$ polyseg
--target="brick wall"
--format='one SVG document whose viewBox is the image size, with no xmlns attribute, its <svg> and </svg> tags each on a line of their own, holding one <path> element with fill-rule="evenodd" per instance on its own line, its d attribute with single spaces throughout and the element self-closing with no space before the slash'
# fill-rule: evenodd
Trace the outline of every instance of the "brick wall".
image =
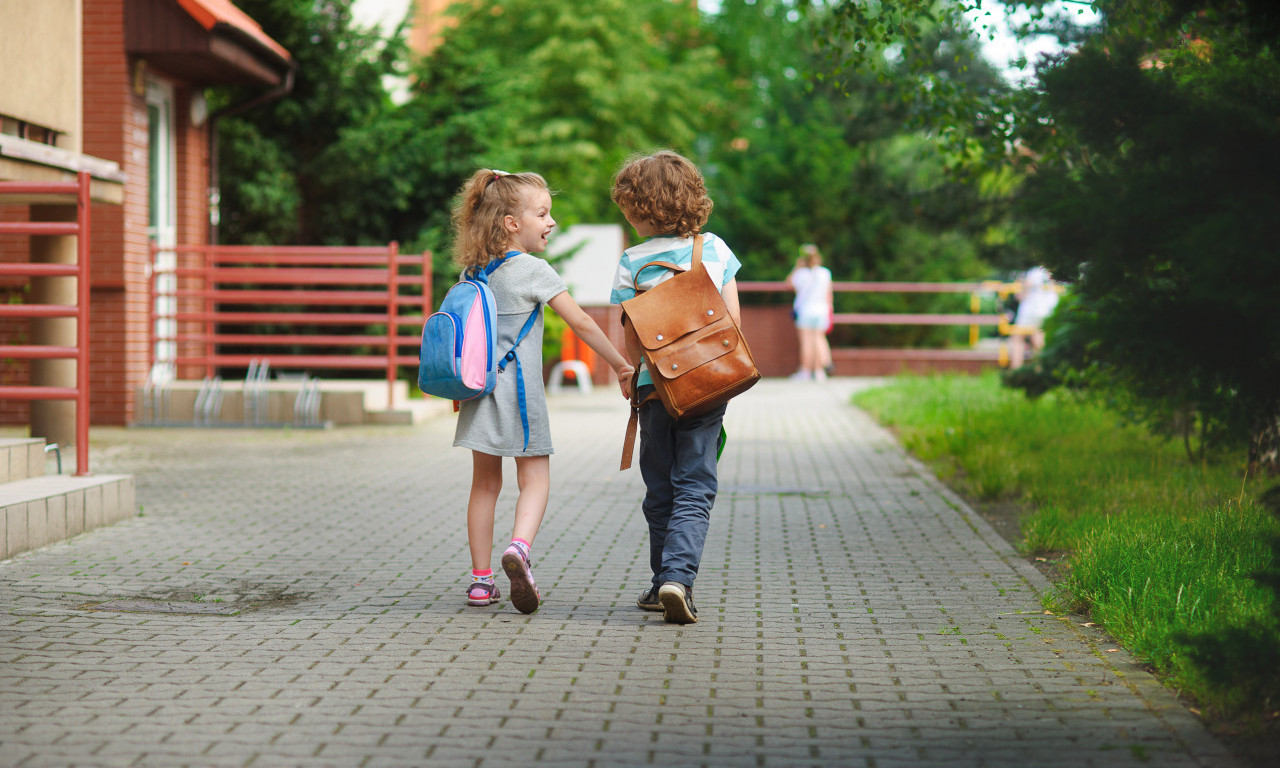
<svg viewBox="0 0 1280 768">
<path fill-rule="evenodd" d="M 146 96 L 135 88 L 140 76 L 166 82 L 174 88 L 174 100 L 177 239 L 183 243 L 203 243 L 207 238 L 206 206 L 208 145 L 206 128 L 189 124 L 191 85 L 167 77 L 164 73 L 128 57 L 125 51 L 124 0 L 96 0 L 84 6 L 84 152 L 117 162 L 126 175 L 123 206 L 95 205 L 92 229 L 91 382 L 91 417 L 94 424 L 124 425 L 134 419 L 134 392 L 145 380 L 150 365 L 149 334 L 149 152 Z"/>
<path fill-rule="evenodd" d="M 91 228 L 91 318 L 90 339 L 91 422 L 98 424 L 125 424 L 129 411 L 122 385 L 128 377 L 127 337 L 133 331 L 123 310 L 132 270 L 128 269 L 139 247 L 146 249 L 147 199 L 147 127 L 144 97 L 134 93 L 132 69 L 124 48 L 124 0 L 97 0 L 83 4 L 84 153 L 119 163 L 126 176 L 123 206 L 93 205 Z"/>
<path fill-rule="evenodd" d="M 24 262 L 28 260 L 28 237 L 19 235 L 0 235 L 0 262 Z M 29 365 L 27 360 L 1 359 L 0 364 L 0 385 L 26 385 L 29 381 Z M 29 341 L 28 321 L 16 319 L 0 319 L 0 344 L 23 344 Z M 0 400 L 0 424 L 28 424 L 29 405 L 28 401 L 10 400 Z M 0 304 L 21 297 L 26 278 L 0 278 Z M 25 205 L 0 205 L 0 222 L 29 221 L 29 207 Z"/>
<path fill-rule="evenodd" d="M 209 238 L 208 209 L 209 165 L 210 158 L 208 126 L 196 127 L 190 123 L 192 89 L 175 88 L 175 116 L 177 123 L 176 169 L 177 173 L 177 240 L 179 244 L 195 245 L 207 243 Z M 202 307 L 199 299 L 192 297 L 179 300 L 179 312 L 199 311 Z M 199 257 L 192 253 L 180 256 L 179 267 L 199 267 Z M 180 378 L 202 378 L 205 370 L 191 368 L 178 371 Z M 203 330 L 198 324 L 187 322 L 181 334 L 188 337 Z M 186 278 L 180 282 L 180 289 L 195 289 L 200 287 L 194 279 Z M 187 347 L 176 351 L 180 355 L 195 355 L 194 344 L 188 343 Z"/>
</svg>

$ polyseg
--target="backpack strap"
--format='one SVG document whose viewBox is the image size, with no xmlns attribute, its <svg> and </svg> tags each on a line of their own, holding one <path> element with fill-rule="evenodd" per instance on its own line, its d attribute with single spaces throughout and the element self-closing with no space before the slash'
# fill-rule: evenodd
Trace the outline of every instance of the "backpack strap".
<svg viewBox="0 0 1280 768">
<path fill-rule="evenodd" d="M 703 234 L 699 233 L 694 236 L 690 267 L 683 267 L 671 262 L 655 261 L 647 263 L 638 270 L 633 278 L 633 283 L 638 283 L 640 274 L 651 267 L 658 267 L 677 272 L 696 270 L 702 261 Z"/>
<path fill-rule="evenodd" d="M 518 251 L 512 250 L 507 252 L 502 256 L 494 259 L 482 266 L 475 266 L 464 269 L 460 278 L 474 280 L 487 284 L 488 277 L 511 257 L 521 253 Z"/>
<path fill-rule="evenodd" d="M 620 471 L 630 468 L 632 463 L 640 409 L 645 403 L 660 399 L 656 392 L 652 392 L 643 400 L 638 400 L 637 387 L 633 378 L 631 391 L 630 406 L 631 411 L 624 439 L 623 451 L 620 466 Z M 702 234 L 695 235 L 690 269 L 695 269 L 701 264 L 702 244 Z M 649 262 L 636 273 L 636 277 L 646 269 L 653 266 L 659 266 L 675 271 L 685 271 L 685 269 L 669 262 Z M 622 320 L 629 333 L 634 333 L 634 329 L 628 324 L 624 312 Z M 722 452 L 724 443 L 723 438 L 719 445 Z"/>
<path fill-rule="evenodd" d="M 527 450 L 530 433 L 527 408 L 526 392 L 521 363 L 515 350 L 531 330 L 542 309 L 540 302 L 531 313 L 520 331 L 514 344 L 498 363 L 498 373 L 504 372 L 507 363 L 514 360 L 516 364 L 517 386 L 517 395 L 524 437 L 524 446 L 523 450 Z"/>
<path fill-rule="evenodd" d="M 499 373 L 503 372 L 508 362 L 514 360 L 516 364 L 517 380 L 517 395 L 520 411 L 524 440 L 523 450 L 527 450 L 530 433 L 528 417 L 526 392 L 521 364 L 515 350 L 532 328 L 542 308 L 540 302 L 533 310 L 520 331 L 514 344 L 499 361 L 497 368 Z M 522 252 L 510 249 L 500 257 L 493 259 L 482 267 L 477 266 L 464 270 L 463 278 L 475 280 L 486 284 L 489 276 L 509 259 Z M 458 410 L 455 402 L 455 411 Z"/>
<path fill-rule="evenodd" d="M 620 467 L 620 472 L 631 467 L 636 437 L 638 429 L 638 419 L 640 410 L 643 405 L 651 401 L 660 399 L 656 392 L 652 392 L 643 400 L 638 400 L 637 389 L 634 385 L 632 388 L 630 405 L 631 411 L 624 439 L 624 444 Z"/>
</svg>

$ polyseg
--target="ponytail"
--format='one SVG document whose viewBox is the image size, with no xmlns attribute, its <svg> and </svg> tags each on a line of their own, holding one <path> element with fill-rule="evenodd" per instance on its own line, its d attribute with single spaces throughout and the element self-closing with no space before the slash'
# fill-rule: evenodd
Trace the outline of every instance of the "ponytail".
<svg viewBox="0 0 1280 768">
<path fill-rule="evenodd" d="M 518 216 L 523 212 L 527 192 L 535 190 L 549 190 L 545 179 L 537 173 L 510 173 L 489 169 L 482 169 L 475 172 L 462 187 L 455 200 L 451 218 L 455 234 L 453 256 L 455 264 L 464 269 L 483 266 L 503 254 L 509 244 L 509 234 L 503 221 L 506 215 Z"/>
</svg>

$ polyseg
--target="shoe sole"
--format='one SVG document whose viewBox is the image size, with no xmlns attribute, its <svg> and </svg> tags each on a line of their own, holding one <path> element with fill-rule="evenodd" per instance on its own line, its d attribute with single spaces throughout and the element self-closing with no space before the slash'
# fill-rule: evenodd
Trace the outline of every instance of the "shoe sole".
<svg viewBox="0 0 1280 768">
<path fill-rule="evenodd" d="M 642 602 L 637 599 L 636 606 L 639 608 L 648 611 L 664 611 L 664 607 L 660 601 L 651 603 Z"/>
<path fill-rule="evenodd" d="M 501 601 L 501 595 L 496 585 L 488 598 L 480 599 L 473 599 L 468 596 L 467 605 L 474 607 L 483 607 L 497 603 Z"/>
<path fill-rule="evenodd" d="M 505 553 L 502 558 L 501 563 L 504 571 L 510 580 L 511 586 L 510 602 L 521 613 L 530 614 L 536 611 L 540 604 L 540 598 L 535 584 L 522 558 L 517 553 Z"/>
<path fill-rule="evenodd" d="M 663 587 L 659 592 L 659 599 L 662 604 L 664 613 L 664 620 L 669 623 L 682 624 L 697 623 L 697 617 L 691 610 L 682 589 L 677 587 L 670 589 Z"/>
</svg>

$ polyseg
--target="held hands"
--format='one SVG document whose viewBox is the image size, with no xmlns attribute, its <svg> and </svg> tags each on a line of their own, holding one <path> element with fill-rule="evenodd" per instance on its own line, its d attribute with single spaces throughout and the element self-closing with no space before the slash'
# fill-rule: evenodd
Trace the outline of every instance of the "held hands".
<svg viewBox="0 0 1280 768">
<path fill-rule="evenodd" d="M 618 376 L 620 389 L 624 398 L 629 399 L 631 394 L 631 388 L 634 380 L 635 368 L 628 364 L 614 369 Z"/>
</svg>

